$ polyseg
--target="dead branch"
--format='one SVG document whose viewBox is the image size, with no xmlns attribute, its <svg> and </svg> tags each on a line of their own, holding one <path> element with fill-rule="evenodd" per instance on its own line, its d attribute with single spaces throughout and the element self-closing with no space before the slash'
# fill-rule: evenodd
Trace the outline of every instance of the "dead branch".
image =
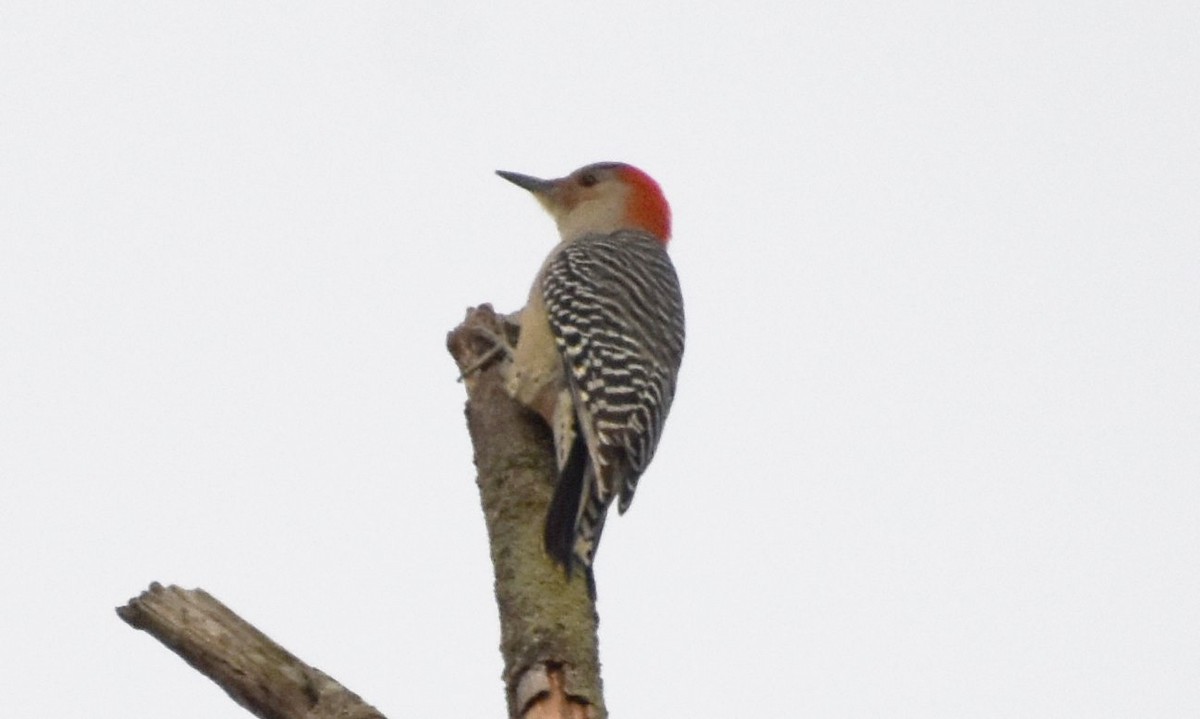
<svg viewBox="0 0 1200 719">
<path fill-rule="evenodd" d="M 556 478 L 551 437 L 541 420 L 511 399 L 504 389 L 499 368 L 502 358 L 488 362 L 494 338 L 512 330 L 487 304 L 469 311 L 465 322 L 449 334 L 446 344 L 460 368 L 474 368 L 465 379 L 468 396 L 466 413 L 495 576 L 495 589 L 501 624 L 501 646 L 508 711 L 511 719 L 606 719 L 599 668 L 596 611 L 581 572 L 570 578 L 543 552 L 543 526 Z M 206 592 L 157 584 L 116 611 L 125 622 L 149 633 L 222 688 L 240 705 L 262 719 L 384 719 L 383 715 L 327 675 L 300 661 Z"/>
<path fill-rule="evenodd" d="M 302 662 L 203 590 L 190 590 L 153 583 L 148 590 L 117 609 L 118 615 L 131 626 L 149 633 L 222 688 L 239 704 L 257 716 L 266 719 L 385 719 L 383 715 L 326 674 Z"/>
<path fill-rule="evenodd" d="M 601 719 L 606 716 L 599 667 L 596 611 L 580 572 L 570 581 L 543 550 L 543 526 L 556 479 L 552 441 L 543 421 L 511 399 L 504 389 L 497 361 L 467 375 L 465 380 L 468 396 L 466 413 L 495 574 L 495 588 L 501 623 L 501 648 L 505 664 L 504 675 L 510 718 L 531 719 L 543 717 Z M 472 367 L 494 347 L 491 337 L 508 335 L 512 328 L 497 317 L 489 305 L 469 310 L 465 322 L 449 334 L 447 344 L 460 369 Z"/>
</svg>

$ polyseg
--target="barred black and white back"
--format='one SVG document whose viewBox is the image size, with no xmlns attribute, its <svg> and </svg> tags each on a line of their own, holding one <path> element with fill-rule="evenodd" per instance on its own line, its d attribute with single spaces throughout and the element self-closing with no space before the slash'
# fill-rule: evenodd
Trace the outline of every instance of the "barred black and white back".
<svg viewBox="0 0 1200 719">
<path fill-rule="evenodd" d="M 588 235 L 563 245 L 546 265 L 541 286 L 548 317 L 562 361 L 565 383 L 571 394 L 577 428 L 570 450 L 560 452 L 560 476 L 547 518 L 545 540 L 548 553 L 570 571 L 576 560 L 590 570 L 610 503 L 619 496 L 618 509 L 622 514 L 628 508 L 640 477 L 652 459 L 673 399 L 684 347 L 685 326 L 683 304 L 677 276 L 663 243 L 644 231 L 624 230 L 604 235 Z"/>
</svg>

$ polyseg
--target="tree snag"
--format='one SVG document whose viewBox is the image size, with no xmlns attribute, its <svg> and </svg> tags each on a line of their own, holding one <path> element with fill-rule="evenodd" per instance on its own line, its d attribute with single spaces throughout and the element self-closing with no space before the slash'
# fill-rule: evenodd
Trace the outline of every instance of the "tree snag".
<svg viewBox="0 0 1200 719">
<path fill-rule="evenodd" d="M 551 434 L 540 418 L 509 397 L 503 385 L 498 359 L 464 376 L 468 397 L 466 412 L 495 575 L 495 589 L 501 624 L 501 648 L 505 666 L 503 674 L 510 717 L 517 719 L 556 717 L 602 719 L 606 716 L 599 667 L 597 629 L 598 618 L 581 572 L 570 578 L 544 553 L 543 526 L 557 476 Z M 496 315 L 488 304 L 469 310 L 465 322 L 448 335 L 448 348 L 460 368 L 472 368 L 495 347 L 492 337 L 509 336 L 513 328 Z"/>
<path fill-rule="evenodd" d="M 117 609 L 119 617 L 135 628 L 146 631 L 223 689 L 240 705 L 261 719 L 385 719 L 381 713 L 327 675 L 299 660 L 209 594 L 199 589 L 190 590 L 153 583 L 148 590 Z"/>
<path fill-rule="evenodd" d="M 606 719 L 598 661 L 597 614 L 582 571 L 570 578 L 544 551 L 543 527 L 557 477 L 552 438 L 542 420 L 509 397 L 504 388 L 493 337 L 508 336 L 512 328 L 487 305 L 469 310 L 465 321 L 448 335 L 447 347 L 461 369 L 468 395 L 466 413 L 495 576 L 495 590 L 501 624 L 501 645 L 508 712 L 511 719 Z M 384 719 L 382 714 L 324 673 L 300 661 L 206 592 L 155 584 L 116 612 L 132 627 L 146 631 L 224 689 L 240 705 L 262 719 Z"/>
</svg>

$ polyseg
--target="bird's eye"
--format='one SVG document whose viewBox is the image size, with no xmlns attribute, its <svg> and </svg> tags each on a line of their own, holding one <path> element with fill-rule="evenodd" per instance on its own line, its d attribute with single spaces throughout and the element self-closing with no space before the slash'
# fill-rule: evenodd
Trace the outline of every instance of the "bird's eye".
<svg viewBox="0 0 1200 719">
<path fill-rule="evenodd" d="M 598 179 L 594 173 L 584 173 L 579 180 L 579 184 L 584 187 L 590 187 L 594 186 L 598 183 Z"/>
</svg>

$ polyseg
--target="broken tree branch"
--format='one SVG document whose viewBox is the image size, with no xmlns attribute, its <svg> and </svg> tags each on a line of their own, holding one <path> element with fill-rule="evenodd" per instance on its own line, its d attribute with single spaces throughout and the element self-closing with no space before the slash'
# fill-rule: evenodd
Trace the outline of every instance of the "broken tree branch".
<svg viewBox="0 0 1200 719">
<path fill-rule="evenodd" d="M 222 688 L 239 704 L 257 716 L 266 719 L 384 719 L 383 715 L 326 674 L 302 662 L 203 590 L 190 590 L 153 583 L 148 590 L 117 609 L 118 615 L 131 626 L 149 633 Z"/>
<path fill-rule="evenodd" d="M 501 624 L 501 646 L 508 711 L 511 719 L 604 719 L 606 715 L 598 660 L 597 615 L 582 572 L 570 579 L 543 551 L 543 526 L 556 479 L 552 441 L 544 422 L 510 398 L 504 389 L 493 338 L 508 335 L 511 329 L 487 304 L 469 311 L 465 322 L 448 335 L 448 348 L 464 374 L 468 397 L 466 413 L 495 576 L 495 589 Z M 383 715 L 327 675 L 299 660 L 206 592 L 156 584 L 116 611 L 129 625 L 149 633 L 222 688 L 240 705 L 262 719 L 384 719 Z"/>
<path fill-rule="evenodd" d="M 505 392 L 498 360 L 469 373 L 464 379 L 468 396 L 466 412 L 495 575 L 495 589 L 501 624 L 501 647 L 505 666 L 503 674 L 510 717 L 517 719 L 552 717 L 602 719 L 606 716 L 599 670 L 597 628 L 598 618 L 581 572 L 570 579 L 543 551 L 543 526 L 556 479 L 552 439 L 542 420 L 518 404 Z M 448 348 L 461 370 L 475 367 L 494 347 L 493 337 L 509 336 L 511 328 L 487 304 L 469 310 L 465 322 L 448 335 Z"/>
</svg>

